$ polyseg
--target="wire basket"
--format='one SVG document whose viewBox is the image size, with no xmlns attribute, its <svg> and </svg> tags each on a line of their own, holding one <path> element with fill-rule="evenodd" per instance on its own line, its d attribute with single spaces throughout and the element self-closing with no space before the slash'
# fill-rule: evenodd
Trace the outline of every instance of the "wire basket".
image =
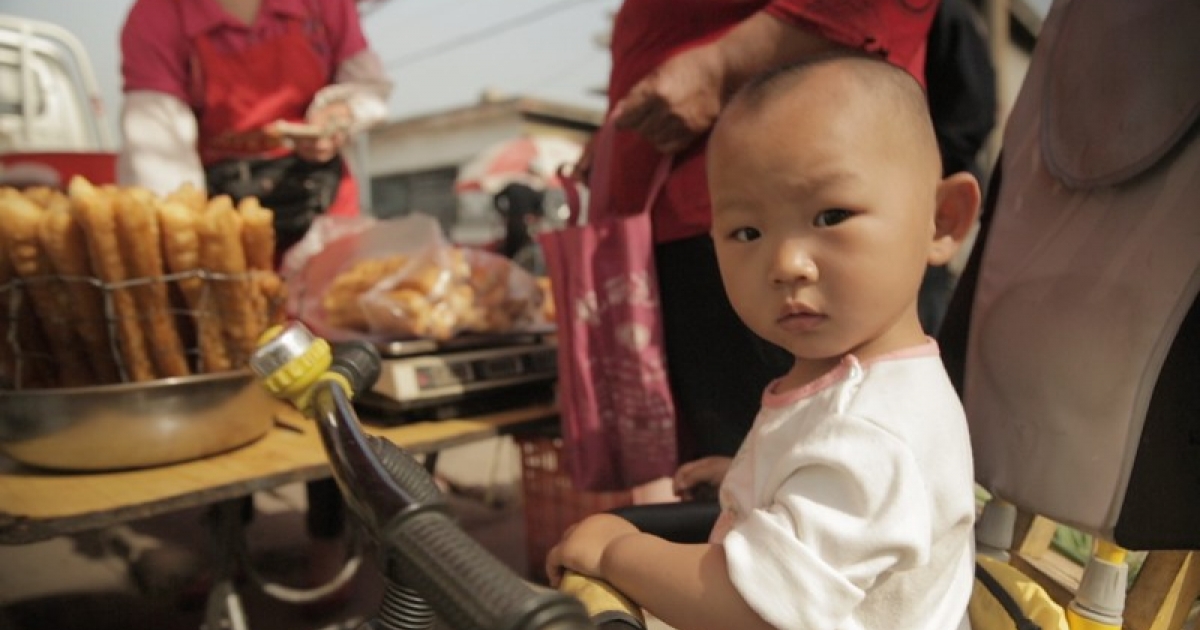
<svg viewBox="0 0 1200 630">
<path fill-rule="evenodd" d="M 14 279 L 0 286 L 0 389 L 13 390 L 100 385 L 146 381 L 235 370 L 244 367 L 264 329 L 279 320 L 283 305 L 282 284 L 274 271 L 252 271 L 236 274 L 222 274 L 200 269 L 187 272 L 108 283 L 94 277 L 52 275 Z"/>
<path fill-rule="evenodd" d="M 516 435 L 515 440 L 520 450 L 522 466 L 522 484 L 528 568 L 530 578 L 545 583 L 547 579 L 544 566 L 547 553 L 561 538 L 566 529 L 589 515 L 633 504 L 633 497 L 631 491 L 594 492 L 577 489 L 572 482 L 565 466 L 561 437 L 537 435 Z"/>
</svg>

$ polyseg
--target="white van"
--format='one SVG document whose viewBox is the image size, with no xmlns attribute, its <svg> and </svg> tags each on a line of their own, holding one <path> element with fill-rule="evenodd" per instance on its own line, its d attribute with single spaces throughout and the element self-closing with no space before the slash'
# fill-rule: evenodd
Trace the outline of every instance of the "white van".
<svg viewBox="0 0 1200 630">
<path fill-rule="evenodd" d="M 103 120 L 98 86 L 88 54 L 74 35 L 59 26 L 41 21 L 0 14 L 0 185 L 21 187 L 33 185 L 63 186 L 72 176 L 81 175 L 96 183 L 112 183 L 115 179 L 114 141 Z"/>
<path fill-rule="evenodd" d="M 112 137 L 102 122 L 98 85 L 88 55 L 77 38 L 62 27 L 41 21 L 0 14 L 0 153 L 50 151 L 105 151 L 113 146 Z"/>
</svg>

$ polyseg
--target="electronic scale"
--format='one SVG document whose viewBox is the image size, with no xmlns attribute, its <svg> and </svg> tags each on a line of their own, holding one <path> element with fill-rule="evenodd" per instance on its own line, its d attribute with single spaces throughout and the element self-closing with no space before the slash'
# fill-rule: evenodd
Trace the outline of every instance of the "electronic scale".
<svg viewBox="0 0 1200 630">
<path fill-rule="evenodd" d="M 381 376 L 371 391 L 360 396 L 356 401 L 359 412 L 371 421 L 390 424 L 418 420 L 458 417 L 530 404 L 553 402 L 557 376 L 557 345 L 553 329 L 497 335 L 463 335 L 447 341 L 421 339 L 385 342 L 376 344 L 383 358 Z"/>
</svg>

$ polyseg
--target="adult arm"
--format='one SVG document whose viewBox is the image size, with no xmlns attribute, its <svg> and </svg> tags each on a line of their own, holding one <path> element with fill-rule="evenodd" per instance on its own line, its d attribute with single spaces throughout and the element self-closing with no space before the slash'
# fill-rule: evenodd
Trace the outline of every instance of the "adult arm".
<svg viewBox="0 0 1200 630">
<path fill-rule="evenodd" d="M 387 115 L 387 102 L 394 85 L 385 74 L 379 57 L 372 50 L 364 50 L 340 64 L 335 77 L 335 82 L 318 91 L 308 113 L 309 121 L 331 106 L 340 104 L 345 106 L 344 114 L 351 116 L 352 131 L 363 130 L 384 120 Z"/>
<path fill-rule="evenodd" d="M 172 3 L 159 0 L 140 0 L 131 8 L 121 32 L 121 66 L 124 93 L 119 119 L 122 141 L 118 156 L 117 178 L 119 183 L 144 186 L 160 194 L 166 194 L 187 181 L 203 189 L 205 179 L 196 148 L 198 130 L 195 116 L 186 102 L 188 43 L 183 31 L 177 7 Z"/>
<path fill-rule="evenodd" d="M 393 83 L 387 76 L 379 57 L 369 46 L 363 33 L 355 2 L 351 0 L 324 3 L 324 20 L 330 35 L 336 69 L 333 82 L 316 93 L 306 115 L 308 122 L 319 127 L 334 127 L 340 130 L 322 140 L 298 142 L 296 149 L 304 158 L 317 161 L 327 160 L 343 148 L 350 136 L 377 124 L 386 118 L 388 111 L 387 103 L 393 88 Z"/>
<path fill-rule="evenodd" d="M 625 101 L 617 105 L 618 124 L 642 132 L 661 152 L 680 152 L 711 127 L 724 102 L 750 78 L 770 68 L 834 48 L 845 47 L 877 53 L 908 70 L 923 82 L 921 61 L 936 2 L 918 8 L 903 0 L 872 0 L 842 3 L 817 0 L 774 0 L 714 40 L 704 42 L 673 57 L 632 88 Z"/>
<path fill-rule="evenodd" d="M 771 67 L 841 46 L 817 32 L 787 23 L 764 10 L 750 16 L 714 41 L 694 47 L 674 56 L 633 87 L 628 95 L 615 107 L 613 115 L 619 127 L 638 131 L 662 153 L 676 153 L 688 147 L 693 141 L 711 128 L 724 104 L 732 94 L 753 76 Z"/>
<path fill-rule="evenodd" d="M 143 186 L 161 195 L 168 194 L 183 184 L 190 182 L 202 191 L 205 187 L 205 177 L 196 148 L 198 129 L 196 119 L 188 106 L 173 96 L 150 89 L 125 93 L 120 114 L 120 125 L 123 141 L 118 155 L 117 178 L 119 184 Z"/>
<path fill-rule="evenodd" d="M 369 50 L 365 50 L 340 65 L 337 77 L 339 81 L 319 90 L 306 114 L 307 121 L 314 126 L 333 130 L 330 134 L 315 138 L 302 138 L 295 141 L 295 150 L 300 156 L 310 161 L 321 162 L 327 161 L 343 149 L 352 136 L 382 121 L 387 116 L 387 100 L 393 84 L 384 76 L 377 56 Z"/>
</svg>

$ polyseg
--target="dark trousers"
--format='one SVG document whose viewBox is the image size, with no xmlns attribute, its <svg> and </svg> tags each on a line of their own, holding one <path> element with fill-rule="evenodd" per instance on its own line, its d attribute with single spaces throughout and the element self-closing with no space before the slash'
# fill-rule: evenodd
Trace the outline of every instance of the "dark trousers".
<svg viewBox="0 0 1200 630">
<path fill-rule="evenodd" d="M 711 238 L 702 236 L 656 245 L 655 255 L 660 291 L 669 379 L 677 410 L 680 461 L 684 462 L 708 455 L 733 455 L 748 432 L 759 409 L 766 384 L 790 370 L 792 358 L 787 352 L 759 338 L 742 323 L 730 305 L 722 284 Z"/>
</svg>

